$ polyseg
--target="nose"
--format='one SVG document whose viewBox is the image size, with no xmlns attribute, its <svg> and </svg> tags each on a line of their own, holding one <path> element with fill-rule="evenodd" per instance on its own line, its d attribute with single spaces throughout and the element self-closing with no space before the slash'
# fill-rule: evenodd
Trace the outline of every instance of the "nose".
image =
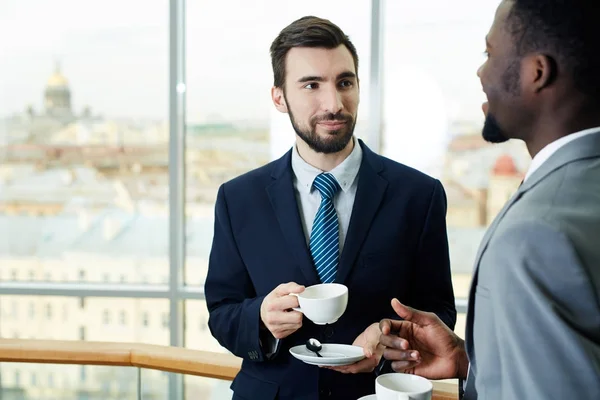
<svg viewBox="0 0 600 400">
<path fill-rule="evenodd" d="M 343 106 L 342 95 L 336 87 L 334 87 L 323 91 L 322 107 L 326 113 L 331 113 L 336 114 L 342 110 Z"/>
<path fill-rule="evenodd" d="M 480 80 L 481 78 L 481 76 L 482 70 L 484 66 L 484 64 L 481 64 L 477 70 L 477 75 Z"/>
</svg>

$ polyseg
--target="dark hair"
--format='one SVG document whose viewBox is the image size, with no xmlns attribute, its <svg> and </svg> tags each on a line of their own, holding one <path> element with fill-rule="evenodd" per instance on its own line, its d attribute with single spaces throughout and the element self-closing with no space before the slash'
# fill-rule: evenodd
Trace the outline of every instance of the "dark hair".
<svg viewBox="0 0 600 400">
<path fill-rule="evenodd" d="M 358 73 L 358 57 L 356 49 L 348 37 L 339 27 L 328 20 L 312 16 L 305 16 L 293 22 L 282 30 L 272 43 L 270 49 L 271 58 L 274 77 L 274 86 L 282 88 L 285 82 L 286 71 L 285 67 L 286 57 L 289 50 L 295 47 L 307 47 L 332 49 L 344 44 L 353 57 L 356 75 Z"/>
<path fill-rule="evenodd" d="M 507 27 L 515 39 L 517 55 L 522 56 L 534 52 L 544 53 L 553 58 L 559 70 L 562 70 L 572 77 L 576 89 L 596 100 L 600 100 L 600 48 L 598 22 L 600 18 L 600 2 L 596 0 L 511 0 L 512 7 L 507 19 Z"/>
</svg>

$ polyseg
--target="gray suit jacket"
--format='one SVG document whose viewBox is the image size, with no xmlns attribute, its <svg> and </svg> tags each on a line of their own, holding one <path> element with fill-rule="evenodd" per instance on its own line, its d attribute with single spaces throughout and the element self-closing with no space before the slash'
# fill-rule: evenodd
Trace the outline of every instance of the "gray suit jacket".
<svg viewBox="0 0 600 400">
<path fill-rule="evenodd" d="M 508 202 L 486 233 L 478 252 L 470 295 L 466 331 L 466 343 L 470 366 L 464 399 L 482 399 L 600 399 L 600 132 L 577 139 L 558 150 L 525 182 Z"/>
</svg>

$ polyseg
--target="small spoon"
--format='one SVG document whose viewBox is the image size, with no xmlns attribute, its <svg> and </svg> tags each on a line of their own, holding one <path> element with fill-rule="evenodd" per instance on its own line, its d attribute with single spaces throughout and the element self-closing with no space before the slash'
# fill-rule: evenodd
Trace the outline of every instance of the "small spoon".
<svg viewBox="0 0 600 400">
<path fill-rule="evenodd" d="M 320 342 L 316 339 L 310 338 L 312 339 L 307 340 L 306 345 L 307 349 L 317 354 L 318 357 L 323 357 L 318 352 L 322 350 L 322 346 Z"/>
</svg>

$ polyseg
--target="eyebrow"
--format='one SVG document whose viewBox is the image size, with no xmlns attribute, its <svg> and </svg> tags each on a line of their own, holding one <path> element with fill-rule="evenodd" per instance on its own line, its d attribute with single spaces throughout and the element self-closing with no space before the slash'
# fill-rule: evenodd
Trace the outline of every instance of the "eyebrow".
<svg viewBox="0 0 600 400">
<path fill-rule="evenodd" d="M 326 80 L 322 77 L 318 76 L 305 76 L 298 79 L 297 83 L 316 82 L 322 82 Z M 336 80 L 338 80 L 346 78 L 356 78 L 356 74 L 350 71 L 346 71 L 341 73 L 336 77 Z"/>
</svg>

